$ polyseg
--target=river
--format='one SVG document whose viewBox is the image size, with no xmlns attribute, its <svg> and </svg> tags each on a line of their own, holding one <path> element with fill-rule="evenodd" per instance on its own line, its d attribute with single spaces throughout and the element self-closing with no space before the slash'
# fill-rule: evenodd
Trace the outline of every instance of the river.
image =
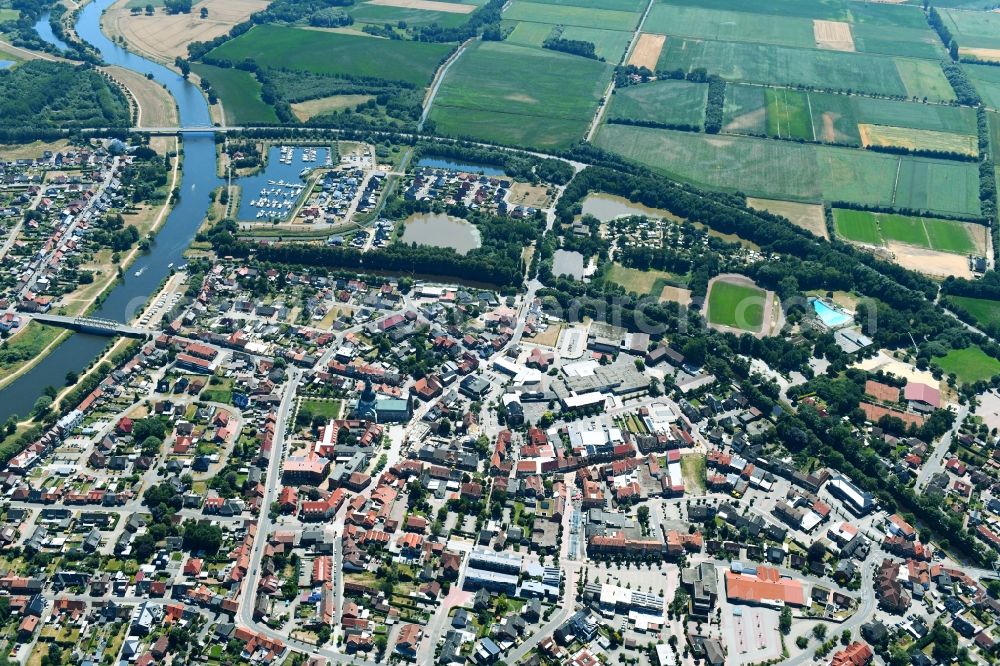
<svg viewBox="0 0 1000 666">
<path fill-rule="evenodd" d="M 181 195 L 156 237 L 149 254 L 140 256 L 108 294 L 102 305 L 92 316 L 125 322 L 131 319 L 144 305 L 169 273 L 168 265 L 184 263 L 183 253 L 190 244 L 208 209 L 210 191 L 223 183 L 216 175 L 215 139 L 211 131 L 184 134 L 182 172 L 178 187 Z M 211 125 L 207 102 L 199 89 L 178 74 L 157 63 L 139 57 L 116 45 L 101 32 L 100 16 L 115 0 L 93 0 L 82 9 L 75 27 L 78 36 L 98 49 L 106 63 L 132 69 L 165 85 L 178 104 L 181 126 L 186 127 L 205 127 Z M 32 369 L 0 391 L 0 422 L 14 415 L 26 415 L 47 385 L 63 386 L 68 370 L 82 371 L 107 346 L 109 338 L 76 333 Z M 40 37 L 59 47 L 51 31 L 39 30 Z"/>
</svg>

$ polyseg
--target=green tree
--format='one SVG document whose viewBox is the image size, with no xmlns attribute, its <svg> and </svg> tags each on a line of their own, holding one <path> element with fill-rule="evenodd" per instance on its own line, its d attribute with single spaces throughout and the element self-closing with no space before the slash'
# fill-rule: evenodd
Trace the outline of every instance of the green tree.
<svg viewBox="0 0 1000 666">
<path fill-rule="evenodd" d="M 782 634 L 789 635 L 792 624 L 792 614 L 790 609 L 788 606 L 784 606 L 780 612 L 779 621 L 779 628 Z"/>
</svg>

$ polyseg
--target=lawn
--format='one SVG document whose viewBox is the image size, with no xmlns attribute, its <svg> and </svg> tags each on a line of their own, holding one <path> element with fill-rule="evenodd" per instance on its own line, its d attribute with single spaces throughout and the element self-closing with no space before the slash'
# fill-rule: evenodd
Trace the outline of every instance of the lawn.
<svg viewBox="0 0 1000 666">
<path fill-rule="evenodd" d="M 642 123 L 654 123 L 665 126 L 687 125 L 700 128 L 703 124 L 709 84 L 667 79 L 616 89 L 609 104 L 608 117 L 611 122 L 617 120 L 638 121 Z"/>
<path fill-rule="evenodd" d="M 681 467 L 684 480 L 687 490 L 691 492 L 704 493 L 706 486 L 706 458 L 704 454 L 689 454 L 681 457 Z"/>
<path fill-rule="evenodd" d="M 719 280 L 713 283 L 708 298 L 707 316 L 710 323 L 753 332 L 760 330 L 763 323 L 765 292 L 761 288 Z"/>
<path fill-rule="evenodd" d="M 940 367 L 946 375 L 955 374 L 960 383 L 972 383 L 990 378 L 1000 373 L 1000 361 L 987 355 L 980 347 L 971 346 L 964 349 L 954 349 L 943 356 L 934 358 L 932 362 Z"/>
<path fill-rule="evenodd" d="M 314 398 L 301 398 L 299 410 L 307 410 L 315 416 L 321 416 L 328 420 L 339 418 L 341 410 L 341 401 L 332 399 Z"/>
<path fill-rule="evenodd" d="M 199 398 L 204 401 L 230 404 L 232 400 L 234 381 L 232 378 L 222 377 L 224 378 L 212 377 Z"/>
<path fill-rule="evenodd" d="M 663 271 L 653 270 L 644 271 L 626 267 L 616 263 L 612 263 L 607 273 L 606 279 L 623 287 L 626 291 L 634 293 L 640 296 L 660 294 L 664 286 L 673 276 L 669 273 Z"/>
<path fill-rule="evenodd" d="M 697 68 L 703 68 L 728 80 L 779 85 L 797 85 L 838 90 L 850 90 L 888 96 L 928 98 L 937 101 L 951 101 L 955 96 L 937 61 L 825 50 L 797 48 L 732 41 L 701 40 L 692 38 L 668 38 L 661 53 L 657 69 L 690 71 Z"/>
<path fill-rule="evenodd" d="M 25 364 L 34 360 L 46 346 L 50 344 L 66 331 L 65 329 L 43 325 L 31 320 L 21 331 L 0 344 L 0 379 L 6 377 L 19 369 Z"/>
<path fill-rule="evenodd" d="M 199 77 L 208 81 L 215 90 L 223 105 L 227 121 L 233 124 L 277 123 L 278 119 L 274 108 L 262 101 L 261 94 L 262 87 L 253 74 L 244 70 L 218 67 L 201 63 L 193 63 L 192 69 Z"/>
<path fill-rule="evenodd" d="M 1000 301 L 978 298 L 959 296 L 948 296 L 947 300 L 952 302 L 956 305 L 970 314 L 978 322 L 985 325 L 1000 325 Z"/>
<path fill-rule="evenodd" d="M 555 148 L 567 147 L 584 135 L 613 69 L 609 64 L 557 52 L 497 42 L 477 42 L 450 68 L 441 85 L 430 116 L 439 133 L 488 140 L 500 143 Z"/>
<path fill-rule="evenodd" d="M 207 54 L 205 60 L 209 62 L 221 60 L 240 62 L 250 57 L 261 67 L 275 67 L 335 76 L 360 77 L 404 82 L 419 87 L 427 87 L 438 67 L 455 47 L 451 44 L 381 39 L 373 37 L 272 25 L 257 25 L 242 35 L 221 45 Z"/>
</svg>

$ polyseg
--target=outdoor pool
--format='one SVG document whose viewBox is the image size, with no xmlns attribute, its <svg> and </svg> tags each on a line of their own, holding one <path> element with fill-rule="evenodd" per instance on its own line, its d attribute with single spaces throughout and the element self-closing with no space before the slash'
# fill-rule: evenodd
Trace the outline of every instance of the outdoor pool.
<svg viewBox="0 0 1000 666">
<path fill-rule="evenodd" d="M 839 309 L 832 307 L 820 299 L 812 299 L 812 305 L 817 315 L 824 324 L 830 328 L 835 328 L 852 321 L 852 316 Z"/>
</svg>

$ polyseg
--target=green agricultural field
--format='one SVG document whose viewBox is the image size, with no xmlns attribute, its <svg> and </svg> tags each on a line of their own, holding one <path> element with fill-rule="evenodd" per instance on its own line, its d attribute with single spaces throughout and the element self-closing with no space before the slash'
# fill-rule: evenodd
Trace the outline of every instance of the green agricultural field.
<svg viewBox="0 0 1000 666">
<path fill-rule="evenodd" d="M 980 214 L 978 167 L 974 163 L 927 159 L 923 158 L 903 158 L 900 164 L 898 182 L 892 204 L 896 207 L 975 216 Z"/>
<path fill-rule="evenodd" d="M 563 39 L 587 41 L 594 44 L 597 56 L 612 64 L 620 63 L 633 35 L 629 32 L 574 26 L 566 26 L 561 35 Z"/>
<path fill-rule="evenodd" d="M 687 6 L 694 6 L 722 11 L 746 11 L 751 10 L 755 13 L 777 16 L 790 16 L 803 18 L 848 21 L 850 16 L 847 8 L 859 6 L 849 0 L 770 0 L 766 3 L 749 3 L 745 0 L 662 0 L 665 4 Z"/>
<path fill-rule="evenodd" d="M 842 209 L 834 209 L 834 223 L 838 235 L 848 240 L 875 245 L 881 245 L 889 240 L 943 252 L 959 254 L 971 254 L 979 251 L 971 233 L 971 223 L 966 223 L 936 218 L 924 218 L 904 215 Z"/>
<path fill-rule="evenodd" d="M 879 54 L 936 60 L 947 56 L 938 37 L 928 29 L 926 24 L 920 29 L 894 27 L 888 30 L 885 25 L 871 24 L 854 24 L 851 29 L 856 51 L 864 53 Z M 923 22 L 922 13 L 917 8 L 917 12 Z"/>
<path fill-rule="evenodd" d="M 668 39 L 660 55 L 657 69 L 690 71 L 697 68 L 703 68 L 728 80 L 780 85 L 788 84 L 839 90 L 848 90 L 892 96 L 914 96 L 939 101 L 952 101 L 955 95 L 937 62 L 877 55 L 810 49 L 801 49 L 759 44 L 678 38 Z"/>
<path fill-rule="evenodd" d="M 223 105 L 227 121 L 234 124 L 277 123 L 278 119 L 274 108 L 261 100 L 261 85 L 254 75 L 244 70 L 221 68 L 201 63 L 193 63 L 192 70 L 195 74 L 211 83 Z"/>
<path fill-rule="evenodd" d="M 533 0 L 542 4 L 565 5 L 597 9 L 640 13 L 645 10 L 647 3 L 643 0 Z"/>
<path fill-rule="evenodd" d="M 752 286 L 719 280 L 712 284 L 708 297 L 707 319 L 710 323 L 753 332 L 759 331 L 763 323 L 765 294 L 764 290 Z"/>
<path fill-rule="evenodd" d="M 799 201 L 847 201 L 862 204 L 892 206 L 896 174 L 900 174 L 895 199 L 897 206 L 968 215 L 978 215 L 978 173 L 976 164 L 900 156 L 877 152 L 776 140 L 724 135 L 708 135 L 614 124 L 601 127 L 593 141 L 597 146 L 644 164 L 660 172 L 685 181 L 759 197 Z"/>
<path fill-rule="evenodd" d="M 767 134 L 767 105 L 766 88 L 755 86 L 737 84 L 727 85 L 723 111 L 723 132 L 761 136 Z"/>
<path fill-rule="evenodd" d="M 858 123 L 890 126 L 955 134 L 975 138 L 977 132 L 975 111 L 970 108 L 937 104 L 933 105 L 852 95 L 780 89 L 770 93 L 765 87 L 734 84 L 727 87 L 724 109 L 723 132 L 761 136 L 776 124 L 768 117 L 775 105 L 769 105 L 769 96 L 783 92 L 788 96 L 799 96 L 804 100 L 793 105 L 798 108 L 804 107 L 812 126 L 812 134 L 806 133 L 804 137 L 827 143 L 861 146 Z"/>
<path fill-rule="evenodd" d="M 206 60 L 226 60 L 238 62 L 251 57 L 261 67 L 276 67 L 336 76 L 368 77 L 378 79 L 400 81 L 420 87 L 428 86 L 438 67 L 447 57 L 455 45 L 422 42 L 391 40 L 348 34 L 271 25 L 257 25 L 242 35 L 225 43 L 207 54 Z"/>
<path fill-rule="evenodd" d="M 654 4 L 642 27 L 645 32 L 664 34 L 672 36 L 724 41 L 747 41 L 755 43 L 807 48 L 815 48 L 813 24 L 810 19 L 731 11 L 715 10 L 692 6 L 681 6 L 665 4 Z"/>
<path fill-rule="evenodd" d="M 768 88 L 765 93 L 767 108 L 766 115 L 768 135 L 779 138 L 813 140 L 814 136 L 807 93 L 781 88 Z"/>
<path fill-rule="evenodd" d="M 439 131 L 450 135 L 463 136 L 503 143 L 552 148 L 566 147 L 584 135 L 613 69 L 609 64 L 552 51 L 529 48 L 498 42 L 479 42 L 472 46 L 450 69 L 442 82 L 430 116 Z"/>
<path fill-rule="evenodd" d="M 882 241 L 876 221 L 872 213 L 847 209 L 833 209 L 835 231 L 838 236 L 851 241 L 872 245 L 881 245 Z"/>
<path fill-rule="evenodd" d="M 554 30 L 554 26 L 547 24 L 522 21 L 516 23 L 512 31 L 509 33 L 504 41 L 507 43 L 524 46 L 541 47 L 544 42 Z"/>
<path fill-rule="evenodd" d="M 674 126 L 684 124 L 699 127 L 703 125 L 708 88 L 708 84 L 676 80 L 660 80 L 617 89 L 612 96 L 607 114 L 611 121 L 621 119 L 640 122 Z"/>
<path fill-rule="evenodd" d="M 444 28 L 455 28 L 463 25 L 468 21 L 470 14 L 466 13 L 450 12 L 372 4 L 367 2 L 360 2 L 347 9 L 347 13 L 358 23 L 382 26 L 387 23 L 395 25 L 402 21 L 409 27 L 417 27 L 428 26 L 435 23 Z"/>
<path fill-rule="evenodd" d="M 963 349 L 952 350 L 943 356 L 932 359 L 932 363 L 937 365 L 946 375 L 955 374 L 961 384 L 972 383 L 983 380 L 987 380 L 1000 373 L 1000 361 L 986 354 L 980 347 L 972 346 Z"/>
<path fill-rule="evenodd" d="M 985 65 L 961 65 L 978 92 L 986 106 L 994 110 L 1000 110 L 1000 67 Z"/>
<path fill-rule="evenodd" d="M 976 321 L 983 325 L 987 325 L 1000 326 L 1000 301 L 978 298 L 958 296 L 948 296 L 947 300 L 952 302 L 967 312 L 974 317 Z"/>
<path fill-rule="evenodd" d="M 609 30 L 634 31 L 641 15 L 637 12 L 630 12 L 601 9 L 594 9 L 569 5 L 547 4 L 525 0 L 515 0 L 504 13 L 504 19 L 511 20 L 526 21 L 556 25 L 595 28 Z"/>
<path fill-rule="evenodd" d="M 965 47 L 992 49 L 1000 49 L 1000 14 L 993 12 L 960 10 L 956 9 L 938 9 L 939 14 L 960 47 Z"/>
</svg>

